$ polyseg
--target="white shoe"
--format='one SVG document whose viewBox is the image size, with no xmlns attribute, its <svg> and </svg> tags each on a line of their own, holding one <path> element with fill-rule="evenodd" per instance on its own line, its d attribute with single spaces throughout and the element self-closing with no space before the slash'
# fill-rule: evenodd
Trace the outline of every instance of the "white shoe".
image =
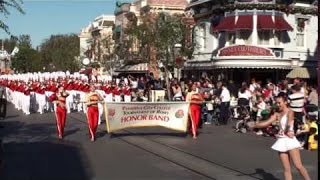
<svg viewBox="0 0 320 180">
<path fill-rule="evenodd" d="M 256 131 L 256 135 L 263 135 L 263 133 L 260 129 L 257 133 Z"/>
</svg>

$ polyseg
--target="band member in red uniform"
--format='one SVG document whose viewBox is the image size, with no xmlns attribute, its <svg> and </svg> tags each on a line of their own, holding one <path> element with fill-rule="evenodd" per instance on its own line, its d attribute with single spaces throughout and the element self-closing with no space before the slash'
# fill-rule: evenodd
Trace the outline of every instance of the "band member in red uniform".
<svg viewBox="0 0 320 180">
<path fill-rule="evenodd" d="M 66 119 L 66 98 L 69 94 L 66 92 L 65 91 L 63 86 L 59 86 L 58 88 L 58 92 L 54 94 L 51 95 L 50 98 L 51 101 L 56 104 L 56 118 L 58 134 L 58 138 L 61 139 L 63 138 L 64 130 Z"/>
<path fill-rule="evenodd" d="M 203 97 L 198 93 L 196 84 L 194 83 L 191 88 L 191 90 L 186 96 L 186 101 L 189 102 L 190 102 L 190 106 L 189 110 L 191 122 L 191 131 L 194 139 L 198 138 L 197 137 L 197 131 L 200 119 L 201 107 L 202 102 L 203 104 Z"/>
<path fill-rule="evenodd" d="M 87 117 L 89 129 L 90 137 L 91 137 L 91 141 L 95 141 L 95 136 L 98 124 L 99 112 L 98 105 L 99 101 L 102 101 L 103 103 L 103 99 L 98 92 L 95 91 L 96 89 L 93 83 L 90 86 L 90 91 L 87 95 L 86 97 L 87 113 Z"/>
</svg>

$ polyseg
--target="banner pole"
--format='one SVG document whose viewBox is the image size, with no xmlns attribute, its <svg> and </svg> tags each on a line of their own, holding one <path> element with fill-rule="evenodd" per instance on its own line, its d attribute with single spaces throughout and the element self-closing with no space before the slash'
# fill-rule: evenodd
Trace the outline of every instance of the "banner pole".
<svg viewBox="0 0 320 180">
<path fill-rule="evenodd" d="M 104 103 L 104 112 L 105 116 L 106 126 L 107 133 L 111 133 L 109 131 L 109 124 L 108 115 L 107 104 L 106 106 L 107 103 L 108 102 Z"/>
</svg>

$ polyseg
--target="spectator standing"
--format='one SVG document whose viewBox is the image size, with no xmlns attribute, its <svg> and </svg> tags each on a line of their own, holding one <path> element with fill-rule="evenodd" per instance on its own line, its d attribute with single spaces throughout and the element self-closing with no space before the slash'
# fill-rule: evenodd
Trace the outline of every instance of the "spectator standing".
<svg viewBox="0 0 320 180">
<path fill-rule="evenodd" d="M 223 82 L 221 88 L 222 90 L 220 96 L 221 101 L 220 108 L 220 119 L 221 123 L 219 124 L 222 124 L 227 125 L 228 121 L 227 123 L 229 117 L 229 113 L 230 101 L 231 99 L 229 90 L 226 88 L 224 83 Z"/>
<path fill-rule="evenodd" d="M 295 123 L 294 128 L 295 133 L 298 127 L 298 124 L 302 124 L 304 117 L 303 109 L 304 107 L 305 100 L 304 95 L 301 91 L 301 87 L 297 84 L 294 84 L 291 88 L 292 92 L 293 93 L 288 96 L 289 103 L 290 102 L 289 106 L 290 108 L 294 113 Z"/>
</svg>

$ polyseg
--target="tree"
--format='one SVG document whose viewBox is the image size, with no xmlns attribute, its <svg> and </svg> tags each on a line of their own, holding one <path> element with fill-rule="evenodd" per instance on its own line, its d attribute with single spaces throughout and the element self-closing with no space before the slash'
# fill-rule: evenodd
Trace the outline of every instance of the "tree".
<svg viewBox="0 0 320 180">
<path fill-rule="evenodd" d="M 5 50 L 9 53 L 11 53 L 13 50 L 17 45 L 17 40 L 14 38 L 10 38 L 8 39 L 9 38 L 3 40 L 4 51 Z"/>
<path fill-rule="evenodd" d="M 21 0 L 0 0 L 0 13 L 6 17 L 9 15 L 10 15 L 10 13 L 8 9 L 9 7 L 12 8 L 16 9 L 19 12 L 23 14 L 25 13 L 21 6 L 23 3 L 23 1 Z M 4 21 L 0 20 L 0 29 L 4 30 L 7 34 L 11 35 L 10 30 L 8 26 Z"/>
<path fill-rule="evenodd" d="M 79 71 L 80 67 L 80 63 L 76 58 L 79 54 L 79 45 L 80 45 L 78 36 L 75 34 L 67 34 L 63 35 L 51 35 L 51 37 L 43 42 L 40 46 L 41 57 L 44 64 L 46 65 L 45 68 L 50 71 L 57 71 L 55 70 L 67 71 L 67 70 L 71 72 Z"/>
<path fill-rule="evenodd" d="M 112 40 L 112 35 L 109 35 L 102 39 L 102 46 L 104 50 L 101 65 L 102 63 L 102 66 L 106 67 L 106 70 L 109 70 L 113 68 L 114 66 L 115 53 L 114 49 L 115 45 L 113 38 Z"/>
<path fill-rule="evenodd" d="M 163 63 L 165 69 L 166 79 L 166 84 L 169 85 L 168 72 L 170 68 L 176 67 L 175 59 L 178 55 L 175 50 L 177 45 L 181 46 L 181 52 L 180 52 L 182 56 L 190 56 L 192 53 L 192 48 L 188 47 L 187 46 L 188 29 L 187 25 L 183 23 L 183 15 L 176 14 L 172 15 L 163 12 L 158 14 L 146 11 L 144 15 L 140 16 L 141 20 L 140 24 L 131 23 L 129 27 L 125 31 L 128 36 L 127 37 L 128 42 L 131 43 L 131 47 L 138 46 L 137 54 L 141 55 L 140 58 L 149 62 L 150 70 L 154 73 L 156 78 L 159 70 L 159 62 Z M 170 98 L 170 90 L 167 85 L 168 92 Z"/>
<path fill-rule="evenodd" d="M 17 41 L 17 45 L 19 49 L 19 52 L 11 59 L 12 63 L 12 69 L 13 67 L 16 71 L 25 73 L 28 72 L 34 72 L 41 71 L 43 66 L 39 52 L 32 48 L 31 40 L 29 35 L 20 35 Z"/>
<path fill-rule="evenodd" d="M 140 58 L 146 60 L 146 61 L 150 60 L 151 56 L 150 52 L 154 48 L 156 52 L 156 59 L 166 62 L 166 64 L 170 64 L 174 65 L 174 56 L 176 55 L 174 50 L 176 44 L 182 44 L 181 51 L 182 55 L 187 56 L 191 53 L 190 48 L 186 46 L 187 29 L 186 25 L 182 22 L 183 15 L 176 14 L 172 15 L 166 13 L 162 13 L 156 14 L 150 12 L 140 17 L 142 22 L 139 25 L 133 24 L 127 28 L 125 32 L 128 36 L 128 43 L 132 46 L 138 46 L 137 54 L 141 54 Z"/>
</svg>

